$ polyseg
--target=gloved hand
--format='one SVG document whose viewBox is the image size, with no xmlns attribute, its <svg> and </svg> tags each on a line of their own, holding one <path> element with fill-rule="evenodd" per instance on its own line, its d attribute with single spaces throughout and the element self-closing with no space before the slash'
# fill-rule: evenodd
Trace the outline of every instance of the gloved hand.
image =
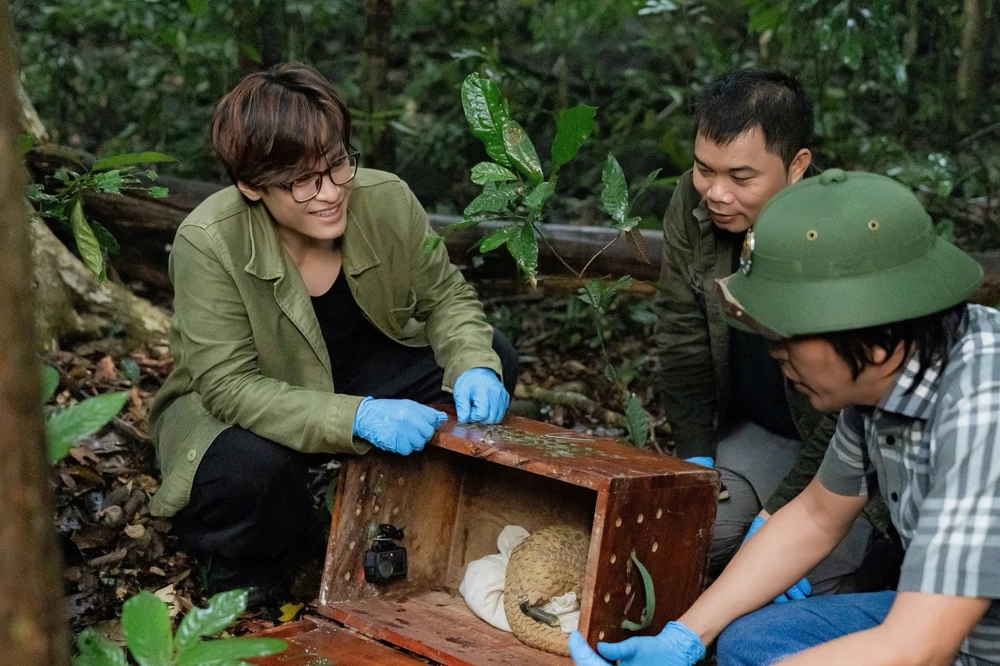
<svg viewBox="0 0 1000 666">
<path fill-rule="evenodd" d="M 509 395 L 495 372 L 489 368 L 477 367 L 464 371 L 456 381 L 454 387 L 454 396 L 457 418 L 460 423 L 479 422 L 490 424 L 499 423 L 506 411 L 510 400 Z"/>
<path fill-rule="evenodd" d="M 620 666 L 644 666 L 652 664 L 659 666 L 692 666 L 705 655 L 706 649 L 697 635 L 680 622 L 669 622 L 658 636 L 633 637 L 618 643 L 600 642 L 597 647 L 604 660 L 591 649 L 584 639 L 581 633 L 577 631 L 570 634 L 568 645 L 571 656 L 578 666 L 610 666 L 606 659 L 612 661 L 619 660 Z"/>
<path fill-rule="evenodd" d="M 439 425 L 448 418 L 446 414 L 410 400 L 394 399 L 374 399 L 370 396 L 363 399 L 355 414 L 353 424 L 353 434 L 365 439 L 378 448 L 402 455 L 407 455 L 414 451 L 421 450 Z"/>
<path fill-rule="evenodd" d="M 784 593 L 774 599 L 774 603 L 783 603 L 792 600 L 804 599 L 810 595 L 812 590 L 811 585 L 806 578 L 802 578 L 799 582 L 795 584 Z M 753 520 L 743 541 L 743 544 L 763 525 L 766 520 L 764 516 L 758 514 Z"/>
<path fill-rule="evenodd" d="M 696 456 L 694 457 L 686 458 L 685 461 L 696 464 L 706 467 L 710 469 L 714 469 L 714 458 L 711 456 Z"/>
</svg>

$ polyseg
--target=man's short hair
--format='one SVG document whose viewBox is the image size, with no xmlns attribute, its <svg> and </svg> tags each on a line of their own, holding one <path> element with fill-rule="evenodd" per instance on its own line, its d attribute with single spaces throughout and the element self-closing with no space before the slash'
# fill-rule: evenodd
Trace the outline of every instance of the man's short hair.
<svg viewBox="0 0 1000 666">
<path fill-rule="evenodd" d="M 725 146 L 749 130 L 759 127 L 762 132 L 767 151 L 781 157 L 787 170 L 798 151 L 812 146 L 814 122 L 812 103 L 802 86 L 795 78 L 781 72 L 753 69 L 740 69 L 713 79 L 699 94 L 695 106 L 696 136 L 701 136 L 718 145 Z"/>
<path fill-rule="evenodd" d="M 294 180 L 319 169 L 348 150 L 351 137 L 351 117 L 348 109 L 327 80 L 316 70 L 306 64 L 277 64 L 267 70 L 246 75 L 219 103 L 211 120 L 211 138 L 214 151 L 232 179 L 260 189 Z"/>
<path fill-rule="evenodd" d="M 908 320 L 861 329 L 822 334 L 816 336 L 829 342 L 837 353 L 848 365 L 855 380 L 867 367 L 875 365 L 874 350 L 879 347 L 890 354 L 901 344 L 904 352 L 900 367 L 904 366 L 912 353 L 919 357 L 919 366 L 911 390 L 920 384 L 926 372 L 941 361 L 947 362 L 949 352 L 959 339 L 968 319 L 968 307 L 964 302 L 941 311 Z"/>
</svg>

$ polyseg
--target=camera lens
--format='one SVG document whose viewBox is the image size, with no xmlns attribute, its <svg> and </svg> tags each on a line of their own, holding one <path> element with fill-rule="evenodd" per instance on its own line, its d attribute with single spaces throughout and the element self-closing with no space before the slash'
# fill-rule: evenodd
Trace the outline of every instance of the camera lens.
<svg viewBox="0 0 1000 666">
<path fill-rule="evenodd" d="M 387 559 L 381 559 L 378 564 L 378 572 L 381 577 L 385 578 L 389 578 L 394 572 L 394 565 L 392 561 L 386 558 Z"/>
</svg>

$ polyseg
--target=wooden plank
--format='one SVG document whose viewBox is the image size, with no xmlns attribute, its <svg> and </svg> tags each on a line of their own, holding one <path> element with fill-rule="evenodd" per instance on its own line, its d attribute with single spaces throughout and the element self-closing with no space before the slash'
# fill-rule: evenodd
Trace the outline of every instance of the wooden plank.
<svg viewBox="0 0 1000 666">
<path fill-rule="evenodd" d="M 635 635 L 653 635 L 688 609 L 701 592 L 712 523 L 715 517 L 717 486 L 709 485 L 698 488 L 662 488 L 644 492 L 600 495 L 595 514 L 588 565 L 582 596 L 580 628 L 593 646 L 598 640 L 619 641 Z M 624 618 L 638 623 L 646 601 L 641 576 L 630 558 L 633 551 L 649 573 L 654 585 L 656 603 L 652 623 L 645 631 L 631 632 L 621 628 Z"/>
<path fill-rule="evenodd" d="M 253 658 L 246 660 L 255 666 L 312 666 L 323 659 L 329 660 L 329 666 L 368 666 L 375 664 L 382 666 L 426 666 L 426 662 L 411 656 L 328 621 L 305 619 L 276 627 L 261 634 L 268 637 L 279 638 L 288 642 L 289 648 L 282 653 L 268 657 Z"/>
<path fill-rule="evenodd" d="M 450 414 L 449 420 L 440 426 L 429 444 L 493 463 L 513 467 L 588 488 L 618 492 L 635 489 L 707 484 L 715 484 L 718 477 L 715 471 L 651 451 L 641 450 L 612 440 L 579 433 L 522 417 L 507 415 L 498 427 L 479 424 L 460 424 L 455 417 L 453 405 L 437 404 L 438 408 Z"/>
<path fill-rule="evenodd" d="M 446 666 L 523 666 L 528 663 L 537 666 L 573 666 L 569 658 L 544 652 L 524 645 L 511 634 L 495 628 L 473 615 L 460 596 L 440 590 L 395 599 L 384 597 L 355 601 L 346 601 L 333 604 L 329 607 L 332 617 L 367 634 L 429 658 Z"/>
</svg>

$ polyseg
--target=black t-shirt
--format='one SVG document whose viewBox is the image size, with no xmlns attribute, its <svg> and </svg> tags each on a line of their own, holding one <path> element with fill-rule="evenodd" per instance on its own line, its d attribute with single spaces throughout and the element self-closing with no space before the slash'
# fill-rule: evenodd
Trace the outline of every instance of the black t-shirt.
<svg viewBox="0 0 1000 666">
<path fill-rule="evenodd" d="M 734 405 L 738 416 L 749 420 L 776 434 L 792 439 L 801 439 L 790 411 L 785 390 L 785 380 L 779 364 L 769 353 L 766 340 L 762 336 L 730 328 L 730 368 Z M 739 255 L 733 260 L 733 270 L 739 270 Z"/>
<path fill-rule="evenodd" d="M 330 356 L 334 386 L 337 393 L 380 398 L 408 398 L 420 401 L 426 401 L 436 398 L 440 392 L 442 370 L 434 363 L 433 355 L 427 347 L 408 347 L 393 340 L 373 326 L 354 299 L 345 276 L 341 273 L 326 294 L 310 298 Z"/>
</svg>

